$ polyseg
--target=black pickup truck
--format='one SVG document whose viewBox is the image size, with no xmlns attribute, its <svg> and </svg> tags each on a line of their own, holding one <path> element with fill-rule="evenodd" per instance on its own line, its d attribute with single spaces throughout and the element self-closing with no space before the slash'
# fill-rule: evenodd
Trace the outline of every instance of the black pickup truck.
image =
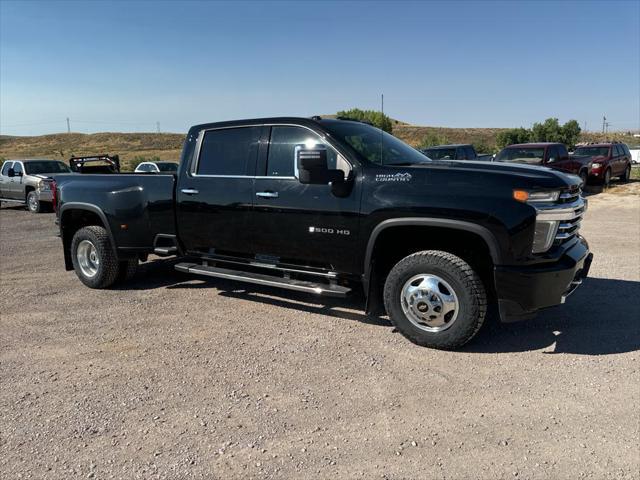
<svg viewBox="0 0 640 480">
<path fill-rule="evenodd" d="M 362 122 L 315 117 L 259 119 L 196 125 L 187 134 L 177 175 L 56 175 L 57 214 L 67 270 L 74 269 L 85 286 L 103 289 L 130 275 L 149 254 L 181 257 L 175 268 L 183 272 L 290 289 L 318 295 L 346 296 L 356 288 L 365 292 L 367 312 L 381 313 L 384 308 L 399 331 L 417 344 L 438 348 L 457 348 L 471 339 L 481 327 L 490 304 L 497 304 L 503 322 L 531 318 L 539 309 L 562 303 L 588 273 L 592 255 L 585 240 L 578 233 L 586 204 L 581 195 L 579 178 L 541 167 L 473 162 L 433 161 L 393 136 Z"/>
</svg>

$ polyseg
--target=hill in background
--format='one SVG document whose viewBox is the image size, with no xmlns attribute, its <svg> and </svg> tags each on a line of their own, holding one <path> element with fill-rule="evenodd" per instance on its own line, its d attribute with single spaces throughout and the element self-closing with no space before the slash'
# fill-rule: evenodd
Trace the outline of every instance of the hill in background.
<svg viewBox="0 0 640 480">
<path fill-rule="evenodd" d="M 93 134 L 67 133 L 27 137 L 9 136 L 0 136 L 0 161 L 9 158 L 21 158 L 36 157 L 56 159 L 67 161 L 72 155 L 119 154 L 123 170 L 128 171 L 133 170 L 138 163 L 149 160 L 179 160 L 185 134 L 161 133 L 97 133 Z M 488 152 L 496 150 L 496 135 L 504 129 L 492 128 L 451 128 L 416 126 L 393 119 L 393 134 L 412 146 L 418 146 L 426 136 L 441 138 L 448 143 L 471 143 L 480 149 Z M 602 141 L 606 139 L 622 141 L 630 145 L 640 144 L 640 140 L 621 133 L 612 133 L 605 135 L 598 133 L 589 132 L 581 134 L 581 141 Z"/>
</svg>

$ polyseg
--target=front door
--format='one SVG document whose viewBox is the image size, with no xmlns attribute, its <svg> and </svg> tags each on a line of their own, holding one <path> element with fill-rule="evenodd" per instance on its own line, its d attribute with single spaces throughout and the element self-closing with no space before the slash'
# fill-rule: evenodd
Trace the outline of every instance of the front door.
<svg viewBox="0 0 640 480">
<path fill-rule="evenodd" d="M 281 262 L 321 268 L 338 271 L 353 271 L 356 260 L 355 250 L 357 243 L 358 219 L 360 199 L 358 182 L 353 182 L 350 191 L 337 195 L 330 185 L 313 185 L 301 184 L 297 178 L 295 163 L 295 151 L 302 145 L 323 144 L 327 146 L 329 168 L 341 169 L 347 176 L 353 168 L 348 161 L 316 133 L 304 126 L 271 126 L 269 149 L 260 159 L 254 186 L 254 209 L 252 225 L 254 246 L 258 254 L 276 258 Z"/>
<path fill-rule="evenodd" d="M 253 183 L 263 127 L 259 126 L 238 127 L 214 129 L 201 132 L 193 159 L 186 172 L 179 176 L 176 195 L 177 203 L 177 223 L 179 234 L 187 251 L 201 254 L 214 253 L 228 255 L 249 254 L 253 252 L 250 219 L 254 191 Z"/>
<path fill-rule="evenodd" d="M 26 200 L 25 198 L 23 185 L 24 173 L 22 162 L 17 161 L 13 163 L 14 176 L 12 177 L 7 185 L 8 193 L 7 198 L 18 200 Z"/>
<path fill-rule="evenodd" d="M 10 185 L 12 178 L 9 177 L 8 174 L 9 169 L 12 168 L 13 162 L 11 161 L 6 161 L 3 165 L 0 174 L 0 198 L 9 198 Z"/>
</svg>

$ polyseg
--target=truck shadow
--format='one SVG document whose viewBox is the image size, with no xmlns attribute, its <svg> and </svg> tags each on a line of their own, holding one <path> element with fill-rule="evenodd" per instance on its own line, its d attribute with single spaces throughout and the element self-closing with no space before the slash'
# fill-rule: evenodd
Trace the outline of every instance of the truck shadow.
<svg viewBox="0 0 640 480">
<path fill-rule="evenodd" d="M 512 324 L 501 324 L 494 315 L 490 317 L 475 339 L 461 349 L 464 353 L 507 353 L 546 349 L 545 353 L 565 353 L 587 355 L 606 355 L 640 350 L 640 282 L 611 279 L 588 278 L 581 287 L 568 299 L 567 304 L 542 311 L 536 319 Z M 312 296 L 308 294 L 255 285 L 251 285 L 219 279 L 191 276 L 175 271 L 173 265 L 177 262 L 170 260 L 156 260 L 143 265 L 136 278 L 118 288 L 127 289 L 215 289 L 220 296 L 304 312 L 324 315 L 384 327 L 393 328 L 387 318 L 364 314 L 364 298 L 361 292 L 345 299 Z"/>
</svg>

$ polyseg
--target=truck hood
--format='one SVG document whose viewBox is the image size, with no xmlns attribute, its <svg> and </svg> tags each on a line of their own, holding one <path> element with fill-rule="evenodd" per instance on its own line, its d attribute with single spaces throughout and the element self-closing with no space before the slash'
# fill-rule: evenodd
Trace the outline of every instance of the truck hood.
<svg viewBox="0 0 640 480">
<path fill-rule="evenodd" d="M 416 165 L 409 167 L 419 169 L 425 168 L 463 173 L 467 175 L 476 175 L 480 177 L 487 175 L 505 176 L 513 178 L 513 183 L 531 188 L 562 188 L 580 186 L 581 180 L 578 176 L 566 173 L 543 166 L 496 162 L 470 161 L 463 162 L 438 160 L 428 163 Z"/>
</svg>

